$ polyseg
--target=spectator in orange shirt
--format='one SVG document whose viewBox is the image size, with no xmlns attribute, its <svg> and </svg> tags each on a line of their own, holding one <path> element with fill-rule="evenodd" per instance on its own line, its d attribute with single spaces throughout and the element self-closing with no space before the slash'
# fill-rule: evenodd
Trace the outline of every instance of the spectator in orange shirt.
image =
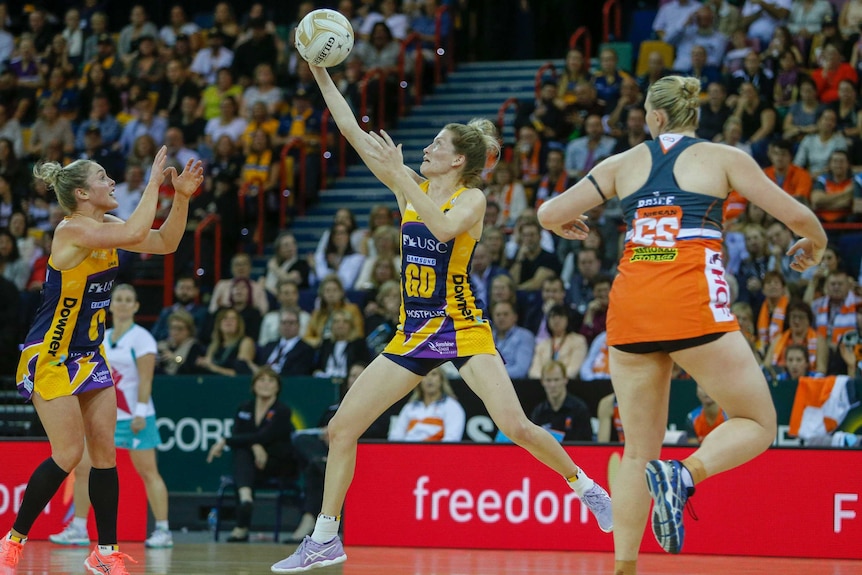
<svg viewBox="0 0 862 575">
<path fill-rule="evenodd" d="M 822 66 L 812 73 L 812 78 L 816 84 L 820 103 L 829 104 L 838 100 L 838 88 L 841 81 L 846 79 L 852 81 L 855 86 L 858 81 L 857 72 L 852 66 L 844 62 L 840 52 L 834 44 L 830 43 L 824 46 L 821 56 Z"/>
<path fill-rule="evenodd" d="M 689 413 L 687 417 L 689 429 L 697 439 L 691 438 L 690 443 L 701 443 L 705 437 L 722 423 L 727 420 L 727 416 L 717 403 L 701 388 L 697 386 L 697 397 L 702 404 Z"/>
<path fill-rule="evenodd" d="M 862 197 L 862 189 L 854 177 L 851 168 L 849 156 L 847 150 L 834 150 L 830 156 L 827 171 L 817 178 L 813 186 L 811 197 L 811 206 L 821 221 L 826 222 L 833 222 L 844 221 L 851 215 L 855 197 Z"/>
<path fill-rule="evenodd" d="M 769 179 L 773 181 L 790 195 L 806 205 L 810 204 L 811 191 L 813 182 L 811 177 L 807 170 L 791 163 L 792 157 L 792 145 L 788 140 L 781 139 L 770 142 L 768 149 L 768 156 L 772 164 L 763 170 Z"/>
</svg>

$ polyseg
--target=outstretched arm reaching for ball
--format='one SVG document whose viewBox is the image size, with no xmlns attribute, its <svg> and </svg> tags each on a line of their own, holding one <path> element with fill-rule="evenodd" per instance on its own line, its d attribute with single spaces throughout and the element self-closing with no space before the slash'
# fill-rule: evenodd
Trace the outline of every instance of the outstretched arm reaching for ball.
<svg viewBox="0 0 862 575">
<path fill-rule="evenodd" d="M 322 67 L 310 65 L 311 71 L 320 88 L 330 112 L 340 131 L 351 145 L 357 152 L 373 174 L 386 184 L 383 178 L 386 171 L 380 162 L 367 151 L 375 148 L 377 144 L 371 135 L 360 127 L 349 105 L 332 80 L 327 70 Z M 395 194 L 400 209 L 403 213 L 406 203 L 403 194 L 393 190 Z M 403 167 L 415 180 L 415 172 L 406 166 Z"/>
</svg>

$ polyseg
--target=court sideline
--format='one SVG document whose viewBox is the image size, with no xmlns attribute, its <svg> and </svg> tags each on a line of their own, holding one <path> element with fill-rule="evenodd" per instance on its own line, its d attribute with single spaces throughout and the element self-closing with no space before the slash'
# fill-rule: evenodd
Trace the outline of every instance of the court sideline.
<svg viewBox="0 0 862 575">
<path fill-rule="evenodd" d="M 466 550 L 409 548 L 347 547 L 348 562 L 340 566 L 313 570 L 316 575 L 491 575 L 607 575 L 612 572 L 613 554 L 573 552 Z M 122 551 L 131 555 L 139 564 L 126 563 L 131 575 L 249 575 L 270 573 L 270 565 L 292 551 L 292 545 L 270 543 L 230 544 L 210 543 L 179 543 L 172 549 L 148 550 L 140 543 L 122 544 Z M 644 554 L 640 562 L 640 575 L 774 575 L 857 575 L 862 572 L 862 561 L 819 559 L 793 559 L 684 555 L 676 556 Z M 84 573 L 83 562 L 88 552 L 87 548 L 59 547 L 43 541 L 35 541 L 28 543 L 15 575 L 78 575 Z"/>
</svg>

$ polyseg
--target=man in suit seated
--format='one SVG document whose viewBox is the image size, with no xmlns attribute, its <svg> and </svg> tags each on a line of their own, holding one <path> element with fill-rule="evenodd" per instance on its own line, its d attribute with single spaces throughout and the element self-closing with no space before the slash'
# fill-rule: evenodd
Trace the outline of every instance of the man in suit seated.
<svg viewBox="0 0 862 575">
<path fill-rule="evenodd" d="M 269 366 L 282 376 L 306 376 L 311 374 L 315 363 L 315 350 L 300 338 L 299 310 L 295 308 L 288 308 L 281 311 L 279 330 L 280 339 L 269 343 L 259 350 L 256 364 Z"/>
</svg>

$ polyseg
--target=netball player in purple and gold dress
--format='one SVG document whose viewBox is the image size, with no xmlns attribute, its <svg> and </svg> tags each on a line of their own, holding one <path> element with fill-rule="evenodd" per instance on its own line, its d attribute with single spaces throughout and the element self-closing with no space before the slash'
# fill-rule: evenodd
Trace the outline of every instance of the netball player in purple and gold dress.
<svg viewBox="0 0 862 575">
<path fill-rule="evenodd" d="M 117 268 L 117 248 L 144 253 L 164 254 L 174 252 L 185 230 L 189 198 L 202 182 L 202 164 L 190 161 L 180 175 L 165 166 L 167 150 L 163 146 L 154 159 L 150 179 L 135 212 L 125 222 L 107 213 L 119 205 L 113 196 L 115 183 L 98 163 L 82 159 L 63 167 L 53 162 L 36 166 L 33 174 L 53 187 L 61 205 L 71 214 L 56 227 L 41 306 L 25 342 L 17 373 L 19 391 L 33 402 L 50 441 L 52 454 L 32 473 L 12 530 L 0 540 L 0 567 L 13 574 L 34 521 L 81 458 L 85 443 L 93 465 L 90 477 L 90 496 L 97 524 L 99 544 L 84 563 L 90 573 L 127 574 L 124 561 L 128 556 L 118 552 L 116 530 L 119 491 L 114 442 L 117 410 L 116 394 L 102 344 L 105 328 L 105 317 Z M 158 230 L 150 230 L 157 208 L 158 188 L 166 176 L 170 177 L 176 192 L 169 217 Z"/>
<path fill-rule="evenodd" d="M 482 399 L 489 413 L 504 434 L 568 480 L 605 532 L 613 529 L 608 493 L 579 469 L 551 434 L 527 420 L 493 341 L 491 330 L 476 302 L 468 278 L 471 256 L 482 231 L 486 200 L 479 186 L 489 152 L 500 153 L 493 125 L 487 119 L 445 126 L 425 150 L 419 175 L 403 164 L 400 146 L 395 146 L 386 134 L 367 133 L 358 125 L 353 113 L 324 68 L 310 66 L 331 113 L 340 130 L 376 176 L 395 193 L 402 217 L 402 305 L 397 333 L 381 355 L 372 362 L 351 387 L 328 427 L 329 445 L 322 510 L 312 535 L 305 538 L 294 554 L 272 566 L 273 573 L 297 573 L 347 560 L 338 535 L 340 512 L 354 472 L 358 437 L 389 407 L 412 390 L 429 371 L 448 361 L 454 362 L 469 387 Z"/>
</svg>

